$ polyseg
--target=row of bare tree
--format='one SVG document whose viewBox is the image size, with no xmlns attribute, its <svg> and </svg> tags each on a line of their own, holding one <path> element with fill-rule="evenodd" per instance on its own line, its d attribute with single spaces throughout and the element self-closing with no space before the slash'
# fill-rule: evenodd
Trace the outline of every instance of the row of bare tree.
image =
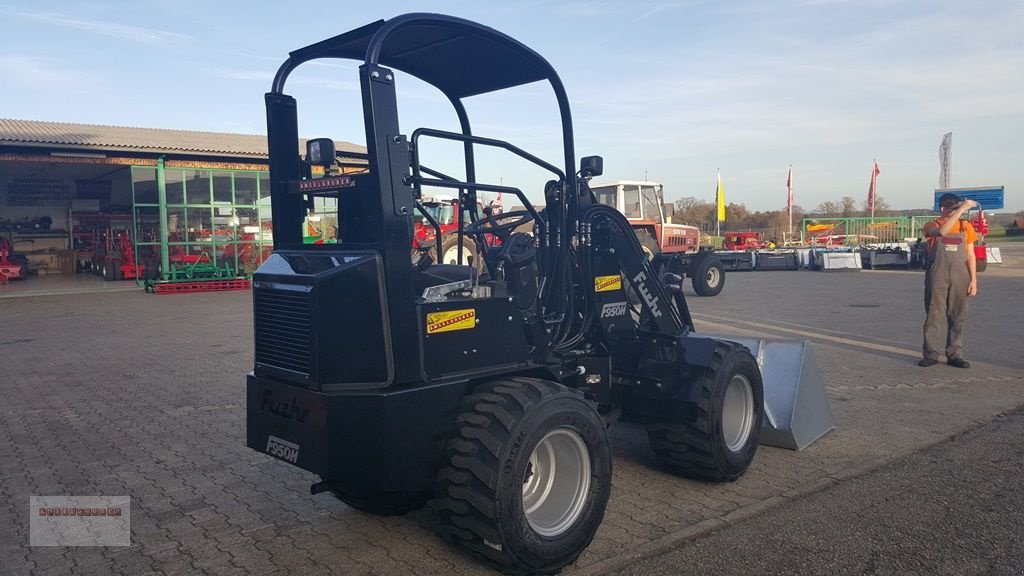
<svg viewBox="0 0 1024 576">
<path fill-rule="evenodd" d="M 726 219 L 721 229 L 732 231 L 753 231 L 765 233 L 766 239 L 783 239 L 789 231 L 789 219 L 787 209 L 769 211 L 749 211 L 744 204 L 729 203 L 726 207 Z M 793 229 L 795 234 L 799 235 L 799 227 L 803 218 L 831 218 L 869 216 L 865 200 L 859 204 L 853 197 L 844 196 L 839 202 L 827 201 L 820 204 L 811 212 L 797 205 L 793 206 Z M 685 197 L 674 201 L 673 222 L 696 226 L 706 233 L 715 230 L 716 204 L 692 197 Z M 876 198 L 875 216 L 890 216 L 895 215 L 884 198 Z M 918 210 L 913 213 L 930 214 L 929 210 Z"/>
</svg>

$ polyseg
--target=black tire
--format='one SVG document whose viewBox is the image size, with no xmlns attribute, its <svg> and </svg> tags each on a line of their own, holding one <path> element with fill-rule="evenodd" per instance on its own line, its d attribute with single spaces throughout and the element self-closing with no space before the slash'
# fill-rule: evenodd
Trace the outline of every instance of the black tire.
<svg viewBox="0 0 1024 576">
<path fill-rule="evenodd" d="M 976 260 L 976 272 L 984 272 L 987 268 L 987 260 Z"/>
<path fill-rule="evenodd" d="M 724 268 L 720 260 L 710 253 L 705 252 L 697 255 L 692 262 L 688 271 L 694 291 L 700 296 L 709 297 L 716 296 L 723 290 L 725 282 Z"/>
<path fill-rule="evenodd" d="M 734 481 L 745 472 L 757 451 L 763 417 L 763 389 L 761 377 L 756 361 L 746 348 L 735 343 L 721 342 L 716 347 L 711 364 L 695 385 L 700 387 L 700 399 L 697 403 L 694 422 L 686 423 L 652 423 L 648 425 L 648 435 L 651 447 L 661 462 L 674 471 L 688 477 L 714 481 Z M 727 390 L 737 377 L 742 377 L 748 384 L 750 413 L 741 418 L 741 424 L 730 418 L 731 425 L 724 423 Z M 733 447 L 727 439 L 727 434 L 733 434 Z"/>
<path fill-rule="evenodd" d="M 438 264 L 458 264 L 457 256 L 458 238 L 458 234 L 449 234 L 443 238 Z M 472 238 L 464 235 L 462 245 L 463 250 L 462 259 L 468 266 L 470 262 L 479 270 L 481 269 L 481 259 L 476 251 L 476 245 Z"/>
<path fill-rule="evenodd" d="M 100 274 L 104 279 L 106 281 L 114 281 L 114 270 L 113 263 L 108 260 L 103 260 L 101 263 Z"/>
<path fill-rule="evenodd" d="M 332 494 L 341 501 L 353 508 L 367 513 L 382 516 L 394 516 L 403 515 L 422 508 L 429 499 L 430 495 L 423 493 L 378 493 L 358 495 L 354 495 L 333 489 Z"/>
<path fill-rule="evenodd" d="M 455 434 L 447 446 L 447 466 L 440 470 L 436 490 L 440 535 L 511 572 L 529 574 L 553 574 L 574 561 L 591 542 L 605 512 L 611 485 L 611 457 L 605 422 L 593 406 L 584 399 L 581 392 L 544 380 L 529 378 L 511 378 L 484 384 L 464 399 Z M 529 493 L 531 479 L 542 484 L 546 469 L 530 461 L 545 462 L 544 453 L 551 459 L 562 457 L 548 494 L 563 495 L 550 498 Z M 539 498 L 529 511 L 525 502 Z M 545 517 L 554 510 L 557 518 Z"/>
<path fill-rule="evenodd" d="M 121 262 L 118 256 L 116 259 L 107 262 L 107 266 L 112 269 L 111 272 L 112 279 L 115 281 L 119 281 L 124 280 L 124 274 L 121 268 Z"/>
</svg>

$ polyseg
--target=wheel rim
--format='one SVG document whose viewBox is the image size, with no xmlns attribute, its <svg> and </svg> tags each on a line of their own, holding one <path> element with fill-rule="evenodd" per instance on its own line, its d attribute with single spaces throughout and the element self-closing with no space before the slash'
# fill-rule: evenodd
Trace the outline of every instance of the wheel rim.
<svg viewBox="0 0 1024 576">
<path fill-rule="evenodd" d="M 458 264 L 458 243 L 445 251 L 442 260 L 443 264 Z M 463 252 L 462 265 L 471 265 L 471 255 L 469 250 L 463 247 Z"/>
<path fill-rule="evenodd" d="M 524 513 L 531 528 L 540 535 L 548 537 L 558 536 L 568 530 L 576 521 L 582 512 L 588 496 L 591 476 L 591 462 L 589 452 L 581 436 L 573 430 L 562 427 L 549 432 L 538 444 L 531 455 L 524 480 L 522 493 Z"/>
<path fill-rule="evenodd" d="M 722 427 L 724 439 L 727 447 L 733 453 L 741 451 L 746 444 L 751 434 L 754 420 L 753 391 L 749 380 L 743 374 L 735 374 L 731 380 L 726 390 L 723 404 Z"/>
<path fill-rule="evenodd" d="M 720 280 L 720 272 L 717 267 L 711 267 L 707 272 L 706 279 L 709 287 L 716 287 Z"/>
</svg>

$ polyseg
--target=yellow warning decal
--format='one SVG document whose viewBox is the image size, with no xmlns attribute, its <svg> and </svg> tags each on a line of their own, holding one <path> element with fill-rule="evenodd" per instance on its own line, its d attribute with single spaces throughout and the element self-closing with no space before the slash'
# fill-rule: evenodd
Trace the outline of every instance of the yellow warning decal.
<svg viewBox="0 0 1024 576">
<path fill-rule="evenodd" d="M 427 322 L 427 334 L 433 334 L 452 331 L 471 329 L 475 328 L 476 322 L 475 309 L 464 309 L 460 310 L 445 311 L 428 313 L 426 318 Z"/>
<path fill-rule="evenodd" d="M 612 275 L 610 276 L 599 276 L 594 278 L 594 288 L 595 292 L 602 292 L 620 290 L 622 286 L 621 281 L 621 275 Z"/>
</svg>

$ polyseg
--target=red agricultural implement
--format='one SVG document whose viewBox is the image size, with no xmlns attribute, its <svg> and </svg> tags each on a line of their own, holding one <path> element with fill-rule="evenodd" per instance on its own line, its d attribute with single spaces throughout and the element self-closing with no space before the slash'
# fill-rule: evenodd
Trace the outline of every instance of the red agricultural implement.
<svg viewBox="0 0 1024 576">
<path fill-rule="evenodd" d="M 23 271 L 21 265 L 12 263 L 9 259 L 11 251 L 12 243 L 8 240 L 4 238 L 0 238 L 0 284 L 6 284 L 8 280 L 23 278 Z"/>
</svg>

